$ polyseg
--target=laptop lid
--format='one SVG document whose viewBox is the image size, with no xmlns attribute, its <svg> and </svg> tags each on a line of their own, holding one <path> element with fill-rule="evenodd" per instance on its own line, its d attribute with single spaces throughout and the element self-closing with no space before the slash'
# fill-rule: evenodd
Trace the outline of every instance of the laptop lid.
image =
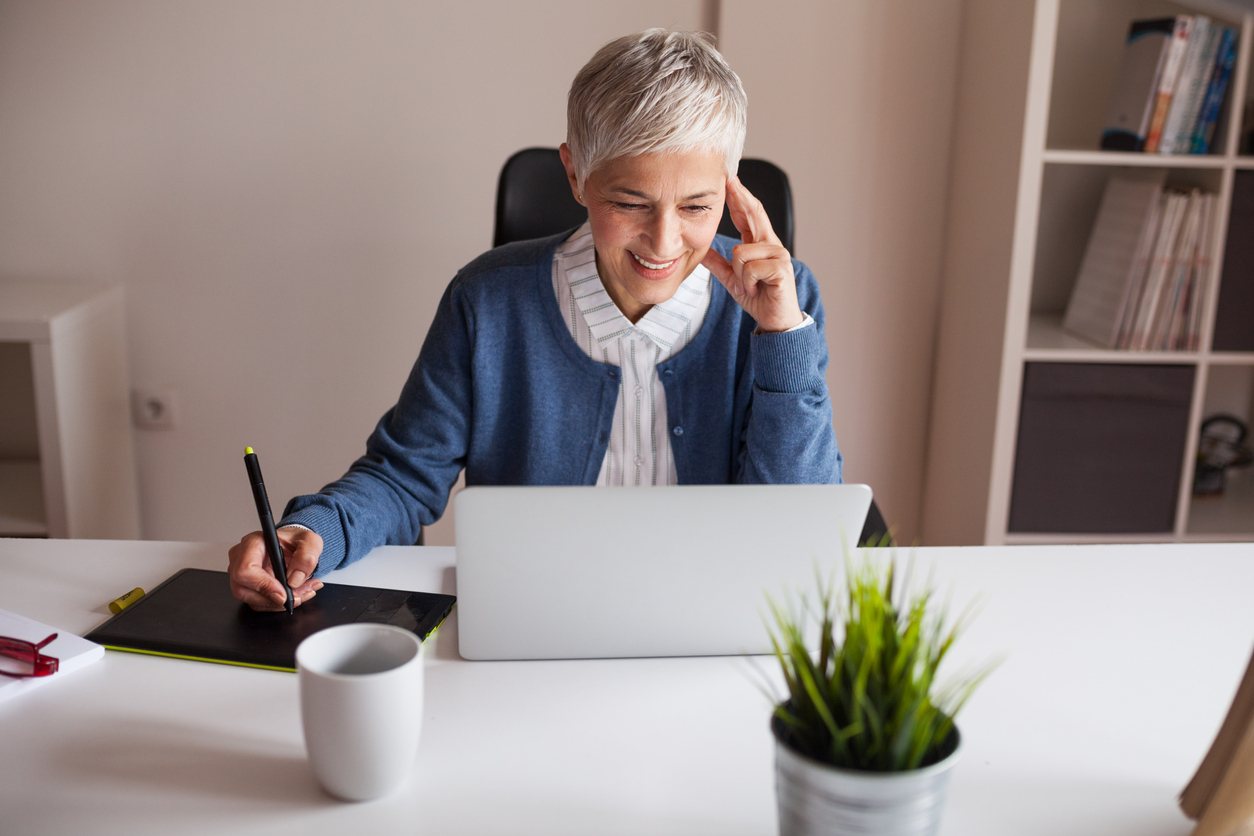
<svg viewBox="0 0 1254 836">
<path fill-rule="evenodd" d="M 653 488 L 527 487 L 470 487 L 456 496 L 458 628 L 461 656 L 476 660 L 763 654 L 771 651 L 764 619 L 767 593 L 776 598 L 814 589 L 816 570 L 829 574 L 842 556 L 844 544 L 855 545 L 872 498 L 866 485 L 720 485 Z"/>
</svg>

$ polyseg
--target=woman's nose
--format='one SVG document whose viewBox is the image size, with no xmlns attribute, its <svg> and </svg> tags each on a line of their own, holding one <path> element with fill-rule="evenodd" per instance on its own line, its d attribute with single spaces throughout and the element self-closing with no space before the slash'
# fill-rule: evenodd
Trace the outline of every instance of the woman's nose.
<svg viewBox="0 0 1254 836">
<path fill-rule="evenodd" d="M 662 258 L 676 256 L 681 248 L 682 239 L 680 220 L 675 212 L 665 210 L 654 213 L 650 232 L 652 248 L 656 251 L 652 254 Z"/>
</svg>

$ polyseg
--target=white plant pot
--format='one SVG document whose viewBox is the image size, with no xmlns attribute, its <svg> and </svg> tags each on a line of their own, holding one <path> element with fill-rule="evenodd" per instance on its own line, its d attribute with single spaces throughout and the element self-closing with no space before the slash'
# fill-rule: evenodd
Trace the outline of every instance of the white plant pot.
<svg viewBox="0 0 1254 836">
<path fill-rule="evenodd" d="M 776 783 L 780 836 L 915 836 L 932 836 L 938 832 L 944 799 L 951 771 L 960 754 L 961 746 L 956 727 L 954 750 L 940 762 L 923 768 L 901 772 L 870 772 L 836 768 L 800 755 L 780 741 L 779 720 L 773 719 L 771 724 L 776 740 Z"/>
</svg>

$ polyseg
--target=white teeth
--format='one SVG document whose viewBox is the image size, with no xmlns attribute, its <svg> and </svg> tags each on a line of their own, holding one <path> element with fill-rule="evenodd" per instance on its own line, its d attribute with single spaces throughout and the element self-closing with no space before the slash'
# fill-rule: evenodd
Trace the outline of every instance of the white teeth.
<svg viewBox="0 0 1254 836">
<path fill-rule="evenodd" d="M 660 270 L 670 266 L 676 261 L 674 260 L 662 263 L 652 263 L 641 258 L 634 253 L 630 253 L 635 260 L 647 268 L 654 270 Z"/>
</svg>

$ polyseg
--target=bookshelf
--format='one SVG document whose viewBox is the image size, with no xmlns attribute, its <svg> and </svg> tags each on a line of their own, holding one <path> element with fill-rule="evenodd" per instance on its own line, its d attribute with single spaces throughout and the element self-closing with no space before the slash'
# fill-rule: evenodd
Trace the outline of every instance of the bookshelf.
<svg viewBox="0 0 1254 836">
<path fill-rule="evenodd" d="M 122 290 L 78 281 L 0 279 L 0 537 L 62 537 L 112 539 L 139 539 L 138 504 L 129 415 Z"/>
<path fill-rule="evenodd" d="M 1204 417 L 1222 410 L 1254 423 L 1254 352 L 1212 351 L 1218 292 L 1210 292 L 1198 351 L 1112 351 L 1065 332 L 1060 325 L 1107 180 L 1113 175 L 1162 170 L 1170 187 L 1199 187 L 1217 195 L 1218 220 L 1212 241 L 1212 288 L 1220 282 L 1235 173 L 1254 169 L 1254 157 L 1239 154 L 1246 103 L 1254 91 L 1250 76 L 1254 17 L 1243 8 L 1215 0 L 1039 0 L 1014 4 L 999 0 L 968 0 L 964 7 L 943 287 L 922 528 L 927 545 L 1254 540 L 1254 473 L 1230 472 L 1229 488 L 1219 497 L 1193 498 L 1192 485 L 1199 427 Z M 1239 51 L 1211 152 L 1204 155 L 1161 155 L 1097 150 L 1130 20 L 1187 13 L 1206 15 L 1240 30 Z M 1024 463 L 1040 456 L 1041 437 L 1064 445 L 1073 431 L 1077 450 L 1123 447 L 1168 473 L 1173 491 L 1156 523 L 1139 523 L 1124 530 L 1048 530 L 1023 523 L 1023 497 L 1032 495 Z M 1041 402 L 1054 410 L 1071 395 L 1033 387 L 1032 377 L 1069 371 L 1089 380 L 1081 388 L 1095 403 L 1130 386 L 1157 393 L 1170 382 L 1177 396 L 1173 403 L 1143 398 L 1171 428 L 1170 438 L 1139 441 L 1121 428 L 1138 426 L 1132 411 L 1106 420 L 1108 403 L 1077 414 L 1076 421 L 1041 422 Z M 1115 508 L 1128 499 L 1113 491 L 1090 502 Z M 1121 476 L 1094 472 L 1094 479 Z M 1134 489 L 1137 476 L 1125 474 Z"/>
</svg>

